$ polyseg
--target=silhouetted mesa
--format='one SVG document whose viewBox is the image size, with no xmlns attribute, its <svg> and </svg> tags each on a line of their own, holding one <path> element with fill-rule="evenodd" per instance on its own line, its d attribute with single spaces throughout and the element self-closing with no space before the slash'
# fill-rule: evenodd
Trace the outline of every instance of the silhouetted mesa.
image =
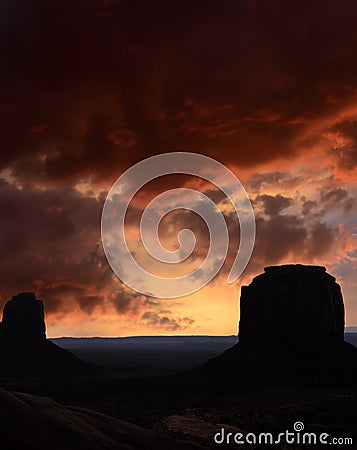
<svg viewBox="0 0 357 450">
<path fill-rule="evenodd" d="M 357 375 L 357 348 L 344 341 L 344 305 L 340 287 L 332 276 L 326 273 L 325 267 L 298 265 L 266 267 L 264 273 L 255 277 L 250 285 L 242 287 L 240 305 L 239 342 L 220 356 L 209 361 L 195 371 L 200 377 L 200 384 L 204 380 L 228 386 L 250 383 L 259 384 L 272 383 L 295 385 L 299 383 L 356 383 Z"/>
<path fill-rule="evenodd" d="M 37 300 L 35 294 L 31 292 L 27 292 L 25 293 L 20 293 L 12 297 L 12 300 L 8 301 L 5 306 L 3 311 L 2 328 L 4 334 L 18 338 L 31 339 L 37 339 L 42 340 L 46 339 L 46 330 L 44 316 L 44 308 L 42 300 Z"/>
<path fill-rule="evenodd" d="M 44 307 L 42 300 L 37 300 L 35 294 L 30 291 L 13 296 L 6 304 L 3 311 L 3 319 L 0 325 L 0 358 L 1 362 L 0 373 L 1 377 L 44 376 L 50 375 L 61 376 L 72 376 L 76 374 L 84 374 L 92 370 L 91 366 L 69 352 L 57 346 L 46 338 Z"/>
<path fill-rule="evenodd" d="M 255 277 L 249 286 L 242 286 L 240 304 L 239 343 L 279 343 L 284 342 L 290 344 L 317 344 L 331 342 L 342 342 L 344 338 L 344 306 L 340 286 L 335 282 L 335 278 L 326 273 L 325 267 L 317 266 L 290 265 L 266 267 L 263 274 Z"/>
</svg>

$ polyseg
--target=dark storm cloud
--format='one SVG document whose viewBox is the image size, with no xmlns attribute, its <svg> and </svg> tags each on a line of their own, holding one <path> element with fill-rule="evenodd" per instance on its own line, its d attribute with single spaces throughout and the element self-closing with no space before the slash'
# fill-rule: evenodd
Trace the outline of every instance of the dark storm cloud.
<svg viewBox="0 0 357 450">
<path fill-rule="evenodd" d="M 115 309 L 118 314 L 135 314 L 141 309 L 145 306 L 150 306 L 150 301 L 147 297 L 129 289 L 122 287 L 118 287 L 109 297 L 110 302 L 112 303 Z"/>
<path fill-rule="evenodd" d="M 339 203 L 344 200 L 348 197 L 348 193 L 345 189 L 339 188 L 336 188 L 332 189 L 325 189 L 321 191 L 321 200 L 324 204 L 329 203 L 327 204 L 334 203 Z"/>
<path fill-rule="evenodd" d="M 259 273 L 267 265 L 283 263 L 287 259 L 300 263 L 313 263 L 315 259 L 327 255 L 335 243 L 338 232 L 337 227 L 324 222 L 323 215 L 328 211 L 334 210 L 337 204 L 328 204 L 335 196 L 343 198 L 347 201 L 351 201 L 349 195 L 345 195 L 337 189 L 325 189 L 321 195 L 325 200 L 319 202 L 306 200 L 306 198 L 296 199 L 284 197 L 279 194 L 272 196 L 265 195 L 259 196 L 254 200 L 254 204 L 262 203 L 263 211 L 255 208 L 256 222 L 256 235 L 253 253 L 244 275 Z M 238 249 L 239 237 L 237 233 L 237 221 L 234 213 L 229 213 L 226 218 L 230 234 L 230 243 L 228 257 L 221 273 L 225 278 L 232 265 Z M 285 207 L 291 207 L 289 214 L 285 211 Z M 338 206 L 345 208 L 343 204 Z M 298 213 L 302 210 L 303 214 Z"/>
<path fill-rule="evenodd" d="M 290 253 L 294 254 L 297 257 L 302 257 L 306 243 L 308 234 L 303 222 L 299 217 L 292 215 L 283 216 L 278 215 L 266 220 L 258 217 L 256 221 L 257 231 L 255 247 L 253 256 L 265 261 L 269 261 L 270 264 L 278 263 L 280 261 Z"/>
<path fill-rule="evenodd" d="M 335 243 L 338 231 L 336 226 L 324 222 L 324 215 L 340 209 L 347 210 L 352 200 L 348 192 L 340 188 L 324 189 L 320 189 L 320 197 L 319 201 L 308 200 L 304 197 L 295 199 L 279 195 L 261 195 L 256 197 L 253 202 L 254 205 L 261 205 L 263 209 L 255 208 L 256 222 L 256 237 L 251 263 L 248 267 L 248 271 L 256 271 L 259 265 L 277 264 L 288 258 L 292 258 L 296 261 L 310 263 L 315 259 L 328 254 Z M 206 227 L 202 221 L 196 214 L 179 210 L 171 213 L 161 222 L 162 237 L 171 238 L 171 242 L 176 243 L 178 232 L 185 228 L 189 228 L 194 232 L 197 242 L 195 249 L 188 261 L 200 265 L 206 256 L 210 242 Z M 229 233 L 229 246 L 227 258 L 220 275 L 226 277 L 231 268 L 237 252 L 240 238 L 239 223 L 235 212 L 228 211 L 224 213 Z M 209 194 L 214 197 L 214 191 L 208 190 Z M 222 198 L 219 193 L 217 197 L 222 202 Z"/>
<path fill-rule="evenodd" d="M 51 2 L 36 0 L 30 3 L 2 2 L 0 9 L 3 59 L 7 67 L 0 74 L 3 90 L 1 112 L 2 129 L 0 168 L 10 167 L 16 177 L 50 183 L 92 177 L 96 179 L 112 178 L 130 164 L 151 154 L 175 150 L 198 151 L 241 165 L 250 165 L 272 160 L 279 156 L 293 157 L 299 150 L 295 142 L 308 125 L 308 120 L 338 109 L 351 94 L 351 87 L 356 83 L 357 65 L 355 54 L 357 37 L 353 30 L 357 13 L 357 3 L 346 0 L 343 7 L 334 1 L 288 2 L 255 2 L 251 1 L 195 2 L 99 2 L 90 0 Z M 349 151 L 340 150 L 340 165 L 351 167 L 356 159 Z"/>
<path fill-rule="evenodd" d="M 290 172 L 286 171 L 268 171 L 264 172 L 255 173 L 251 174 L 245 183 L 245 185 L 249 192 L 258 193 L 267 189 L 269 190 L 272 187 L 276 188 L 278 187 L 284 189 L 291 189 L 297 186 L 301 182 L 301 178 L 298 176 L 293 176 Z"/>
<path fill-rule="evenodd" d="M 334 244 L 338 231 L 336 227 L 323 221 L 326 212 L 338 211 L 340 207 L 347 211 L 352 200 L 348 192 L 340 188 L 329 189 L 325 188 L 320 190 L 320 201 L 308 200 L 304 197 L 295 199 L 285 197 L 279 194 L 274 196 L 266 195 L 258 196 L 253 203 L 262 203 L 264 213 L 269 218 L 263 217 L 258 211 L 256 220 L 257 230 L 255 248 L 253 255 L 270 263 L 277 263 L 290 255 L 299 260 L 308 262 L 322 255 L 327 254 Z M 294 212 L 287 214 L 284 209 L 291 206 Z M 303 214 L 299 214 L 300 209 Z"/>
<path fill-rule="evenodd" d="M 95 198 L 86 196 L 72 188 L 59 187 L 42 189 L 26 185 L 20 187 L 0 179 L 0 228 L 2 232 L 0 238 L 1 259 L 0 264 L 1 302 L 5 301 L 18 292 L 34 290 L 45 303 L 46 313 L 64 315 L 72 313 L 79 309 L 90 316 L 98 306 L 103 313 L 107 307 L 112 308 L 119 314 L 135 315 L 153 305 L 149 299 L 125 287 L 115 276 L 108 264 L 100 244 L 100 218 L 102 201 Z"/>
<path fill-rule="evenodd" d="M 261 203 L 263 207 L 265 214 L 272 216 L 279 214 L 283 210 L 290 206 L 292 203 L 292 198 L 285 197 L 279 194 L 275 196 L 268 195 L 264 194 L 264 195 L 257 196 L 253 203 Z"/>
<path fill-rule="evenodd" d="M 306 216 L 308 215 L 318 207 L 318 202 L 317 202 L 313 200 L 306 200 L 306 198 L 304 196 L 302 207 L 302 213 L 305 217 Z"/>
<path fill-rule="evenodd" d="M 46 311 L 51 312 L 67 311 L 72 310 L 76 300 L 82 309 L 89 311 L 94 304 L 99 302 L 99 298 L 94 298 L 94 292 L 99 292 L 111 282 L 112 275 L 99 244 L 99 226 L 101 203 L 96 199 L 84 196 L 74 189 L 68 188 L 39 189 L 29 186 L 18 187 L 2 181 L 0 185 L 0 226 L 1 230 L 0 245 L 1 250 L 0 273 L 2 301 L 19 291 L 35 290 L 46 301 Z M 85 297 L 88 301 L 85 306 Z"/>
<path fill-rule="evenodd" d="M 351 196 L 351 195 L 346 189 L 340 188 L 334 188 L 330 189 L 326 188 L 325 189 L 321 189 L 320 194 L 321 199 L 320 206 L 323 208 L 322 211 L 325 212 L 334 208 L 340 208 L 346 213 L 351 212 L 355 204 L 355 198 Z"/>
<path fill-rule="evenodd" d="M 92 314 L 96 306 L 101 305 L 102 305 L 103 301 L 103 297 L 96 295 L 82 295 L 84 296 L 80 296 L 76 297 L 76 301 L 80 307 L 82 311 L 85 311 L 88 315 Z"/>
<path fill-rule="evenodd" d="M 333 245 L 337 234 L 337 229 L 330 227 L 325 223 L 316 222 L 312 227 L 310 233 L 310 237 L 309 244 L 306 249 L 308 256 L 315 257 L 322 255 L 329 251 Z"/>
<path fill-rule="evenodd" d="M 338 215 L 344 214 L 344 216 L 349 214 L 352 212 L 355 205 L 355 198 L 346 189 L 338 187 L 325 187 L 319 189 L 319 200 L 314 200 L 308 199 L 304 196 L 300 198 L 302 213 L 311 220 L 313 216 L 318 222 L 323 215 L 333 211 L 339 211 Z"/>
<path fill-rule="evenodd" d="M 140 316 L 147 325 L 175 331 L 192 325 L 192 319 L 156 309 L 153 302 L 126 289 L 115 278 L 100 247 L 100 212 L 104 200 L 84 195 L 71 187 L 82 181 L 111 183 L 128 166 L 152 154 L 179 150 L 203 153 L 240 168 L 273 161 L 277 158 L 291 159 L 322 139 L 319 133 L 325 131 L 341 140 L 330 151 L 341 168 L 350 170 L 356 167 L 356 121 L 334 119 L 322 130 L 309 134 L 310 126 L 326 117 L 335 117 L 351 99 L 357 79 L 356 35 L 357 2 L 348 0 L 342 5 L 335 1 L 204 1 L 188 2 L 89 0 L 51 2 L 40 0 L 22 3 L 6 0 L 0 4 L 1 47 L 4 67 L 0 74 L 1 91 L 0 170 L 7 169 L 3 175 L 15 182 L 0 181 L 0 237 L 2 302 L 18 291 L 34 289 L 46 303 L 46 311 L 53 314 L 70 313 L 78 308 L 89 315 L 96 309 L 111 307 L 119 314 Z M 282 195 L 267 195 L 272 192 L 294 192 L 302 181 L 300 177 L 274 164 L 265 172 L 247 175 L 247 190 L 263 207 L 266 216 L 257 214 L 257 238 L 251 266 L 256 274 L 261 265 L 279 263 L 285 259 L 309 262 L 331 250 L 337 230 L 323 221 L 324 214 L 340 205 L 344 213 L 352 210 L 353 200 L 345 189 L 321 187 L 320 198 L 291 199 Z M 208 235 L 202 221 L 190 213 L 172 213 L 161 226 L 162 236 L 176 239 L 178 230 L 191 227 L 198 237 L 197 254 L 199 259 L 206 254 Z M 139 193 L 137 203 L 130 208 L 126 223 L 131 227 L 139 221 L 142 206 L 156 190 L 185 185 L 188 179 L 181 177 L 162 177 Z M 227 267 L 233 259 L 239 242 L 238 221 L 227 215 L 231 240 Z M 200 185 L 217 202 L 222 200 L 221 192 Z"/>
<path fill-rule="evenodd" d="M 331 131 L 336 134 L 337 137 L 342 137 L 345 142 L 341 144 L 336 146 L 330 150 L 330 153 L 336 157 L 339 166 L 343 169 L 352 170 L 357 166 L 357 120 L 346 120 L 338 123 L 331 127 Z"/>
</svg>

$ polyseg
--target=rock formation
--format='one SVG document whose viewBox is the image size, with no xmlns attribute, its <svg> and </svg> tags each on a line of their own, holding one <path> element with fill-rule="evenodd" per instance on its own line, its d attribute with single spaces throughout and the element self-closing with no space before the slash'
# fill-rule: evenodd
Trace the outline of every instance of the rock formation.
<svg viewBox="0 0 357 450">
<path fill-rule="evenodd" d="M 30 291 L 13 296 L 6 304 L 3 311 L 3 319 L 0 325 L 0 358 L 1 362 L 0 373 L 0 378 L 4 379 L 21 377 L 66 376 L 70 377 L 77 374 L 89 374 L 93 369 L 90 365 L 82 361 L 74 355 L 51 342 L 46 337 L 44 306 L 42 300 L 37 300 L 35 294 Z"/>
<path fill-rule="evenodd" d="M 216 358 L 212 359 L 194 371 L 194 376 L 198 376 L 201 385 L 205 381 L 210 386 L 224 384 L 228 387 L 271 383 L 295 385 L 302 383 L 306 384 L 341 383 L 356 383 L 357 375 L 357 348 L 344 341 L 344 305 L 340 287 L 332 276 L 326 273 L 325 267 L 298 265 L 266 267 L 264 273 L 255 277 L 250 285 L 242 287 L 240 305 L 239 342 Z"/>
<path fill-rule="evenodd" d="M 44 316 L 44 306 L 42 300 L 37 300 L 35 294 L 31 292 L 27 292 L 25 293 L 20 293 L 12 297 L 12 300 L 8 301 L 5 306 L 3 311 L 2 328 L 2 334 L 9 336 L 17 337 L 15 338 L 46 340 L 46 332 Z"/>
<path fill-rule="evenodd" d="M 250 286 L 242 286 L 240 304 L 239 343 L 279 343 L 284 342 L 289 345 L 311 345 L 332 342 L 342 342 L 344 337 L 344 306 L 340 286 L 335 282 L 335 278 L 326 273 L 325 267 L 317 266 L 291 265 L 265 267 L 264 273 L 254 278 Z"/>
</svg>

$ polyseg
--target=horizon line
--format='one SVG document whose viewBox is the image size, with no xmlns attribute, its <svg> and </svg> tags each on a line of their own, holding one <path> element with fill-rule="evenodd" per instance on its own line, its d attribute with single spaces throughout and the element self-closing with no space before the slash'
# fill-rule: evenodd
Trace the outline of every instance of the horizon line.
<svg viewBox="0 0 357 450">
<path fill-rule="evenodd" d="M 141 338 L 164 337 L 168 338 L 181 337 L 209 337 L 213 338 L 236 337 L 238 338 L 238 334 L 220 335 L 198 334 L 179 334 L 175 335 L 159 334 L 155 334 L 151 335 L 138 335 L 116 336 L 101 336 L 97 335 L 89 336 L 61 336 L 49 337 L 46 339 L 96 339 L 94 338 L 101 339 L 118 339 L 137 338 Z M 357 326 L 346 326 L 344 333 L 357 333 Z"/>
</svg>

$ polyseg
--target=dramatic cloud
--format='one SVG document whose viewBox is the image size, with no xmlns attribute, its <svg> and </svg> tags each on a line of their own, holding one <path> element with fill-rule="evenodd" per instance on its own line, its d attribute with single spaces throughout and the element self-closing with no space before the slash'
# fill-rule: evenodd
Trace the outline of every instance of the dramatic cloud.
<svg viewBox="0 0 357 450">
<path fill-rule="evenodd" d="M 332 119 L 318 132 L 317 122 L 340 113 L 354 99 L 357 68 L 355 57 L 356 35 L 352 32 L 357 12 L 356 2 L 346 1 L 343 8 L 335 2 L 312 1 L 303 5 L 299 2 L 219 2 L 171 3 L 169 9 L 163 1 L 147 2 L 102 2 L 82 0 L 74 4 L 68 0 L 50 6 L 42 0 L 20 7 L 14 2 L 2 2 L 0 14 L 8 70 L 1 72 L 2 85 L 6 87 L 1 109 L 2 129 L 2 147 L 0 166 L 4 169 L 9 167 L 14 176 L 35 182 L 77 181 L 90 177 L 107 181 L 130 164 L 150 154 L 181 149 L 203 152 L 240 165 L 249 166 L 282 158 L 290 159 L 304 151 L 309 143 L 317 141 L 316 132 L 334 133 L 345 137 L 346 143 L 335 150 L 341 166 L 351 168 L 354 164 L 355 121 Z"/>
<path fill-rule="evenodd" d="M 5 0 L 0 7 L 3 58 L 6 68 L 0 74 L 2 88 L 0 146 L 0 251 L 0 300 L 3 304 L 14 293 L 33 289 L 45 301 L 50 333 L 96 333 L 105 335 L 138 334 L 159 330 L 210 333 L 236 331 L 235 311 L 226 327 L 215 305 L 218 289 L 236 305 L 241 282 L 247 282 L 267 265 L 297 262 L 323 264 L 337 276 L 345 294 L 349 325 L 357 324 L 356 293 L 353 274 L 357 268 L 356 251 L 357 93 L 356 26 L 357 2 L 350 0 L 344 2 L 313 0 L 309 2 L 272 0 L 268 2 L 223 0 L 186 2 L 93 0 L 50 2 L 42 0 L 21 3 Z M 183 176 L 163 177 L 144 187 L 135 198 L 126 218 L 127 234 L 137 257 L 143 258 L 138 236 L 141 211 L 156 194 L 172 187 L 186 186 L 206 193 L 224 212 L 231 238 L 227 261 L 215 282 L 192 298 L 203 298 L 200 306 L 190 297 L 163 310 L 162 305 L 125 287 L 113 274 L 102 250 L 100 236 L 100 216 L 106 193 L 117 177 L 130 165 L 150 155 L 180 150 L 208 154 L 225 164 L 239 177 L 252 201 L 257 219 L 257 237 L 252 259 L 246 271 L 233 290 L 226 290 L 226 277 L 239 245 L 239 224 L 223 194 L 202 180 Z M 196 252 L 187 260 L 190 269 L 207 255 L 208 229 L 194 213 L 175 211 L 160 223 L 160 237 L 167 248 L 176 249 L 178 231 L 189 227 L 197 236 Z M 161 271 L 150 260 L 147 267 Z"/>
<path fill-rule="evenodd" d="M 40 189 L 26 185 L 19 187 L 2 180 L 0 187 L 0 226 L 2 231 L 0 241 L 2 256 L 0 263 L 1 294 L 2 302 L 18 291 L 34 289 L 45 298 L 47 312 L 68 312 L 72 310 L 76 301 L 82 310 L 91 313 L 94 307 L 103 301 L 103 292 L 112 281 L 113 275 L 107 264 L 100 246 L 100 237 L 99 230 L 101 203 L 98 199 L 86 196 L 71 188 Z"/>
<path fill-rule="evenodd" d="M 256 197 L 255 202 L 259 203 L 260 201 L 263 205 L 265 215 L 266 214 L 272 216 L 279 214 L 283 210 L 288 207 L 292 204 L 292 199 L 279 195 L 275 196 L 267 195 L 263 195 Z"/>
<path fill-rule="evenodd" d="M 355 168 L 357 164 L 357 120 L 347 120 L 338 123 L 332 127 L 331 131 L 334 133 L 334 137 L 336 142 L 335 147 L 331 150 L 331 154 L 336 155 L 338 163 L 341 168 L 344 169 L 350 170 Z"/>
<path fill-rule="evenodd" d="M 161 314 L 149 311 L 142 314 L 142 319 L 146 325 L 159 329 L 166 331 L 182 331 L 186 329 L 195 322 L 188 317 L 178 318 L 174 318 L 167 316 L 172 312 L 166 311 L 161 312 Z"/>
</svg>

